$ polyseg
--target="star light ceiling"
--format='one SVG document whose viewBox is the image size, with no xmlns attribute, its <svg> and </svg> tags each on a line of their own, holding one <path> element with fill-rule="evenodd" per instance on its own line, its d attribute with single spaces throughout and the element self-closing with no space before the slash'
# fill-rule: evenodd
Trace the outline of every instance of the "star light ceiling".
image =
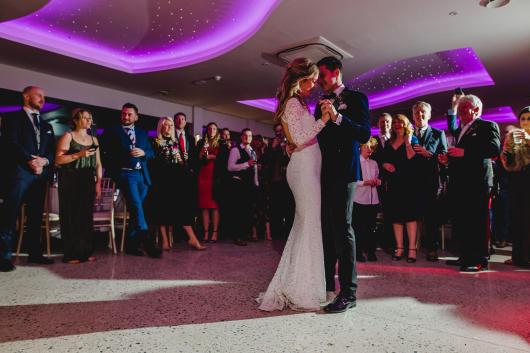
<svg viewBox="0 0 530 353">
<path fill-rule="evenodd" d="M 281 0 L 210 0 L 206 1 L 148 0 L 110 0 L 104 1 L 82 0 L 52 0 L 44 7 L 31 15 L 0 24 L 0 37 L 78 59 L 130 73 L 137 73 L 157 71 L 186 66 L 208 60 L 225 53 L 241 44 L 248 39 L 259 29 Z"/>
<path fill-rule="evenodd" d="M 390 105 L 420 96 L 454 89 L 458 87 L 464 88 L 494 85 L 494 82 L 476 54 L 472 48 L 458 48 L 400 60 L 371 70 L 345 83 L 347 87 L 368 94 L 370 109 L 374 109 Z M 237 102 L 268 111 L 275 111 L 277 102 L 275 98 L 263 98 L 252 100 L 243 100 Z M 319 99 L 318 95 L 311 98 L 313 104 Z"/>
</svg>

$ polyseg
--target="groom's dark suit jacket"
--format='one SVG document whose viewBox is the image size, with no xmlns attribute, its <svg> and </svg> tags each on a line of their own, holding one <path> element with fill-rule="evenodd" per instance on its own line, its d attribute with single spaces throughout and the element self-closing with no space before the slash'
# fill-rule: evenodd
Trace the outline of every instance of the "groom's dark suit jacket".
<svg viewBox="0 0 530 353">
<path fill-rule="evenodd" d="M 322 154 L 322 176 L 324 180 L 339 178 L 345 178 L 349 182 L 361 180 L 359 143 L 364 143 L 368 141 L 370 137 L 370 120 L 367 97 L 362 93 L 345 88 L 334 102 L 335 109 L 342 115 L 342 121 L 340 125 L 330 120 L 318 136 L 319 143 Z M 318 104 L 314 115 L 317 119 L 321 117 L 321 111 Z"/>
</svg>

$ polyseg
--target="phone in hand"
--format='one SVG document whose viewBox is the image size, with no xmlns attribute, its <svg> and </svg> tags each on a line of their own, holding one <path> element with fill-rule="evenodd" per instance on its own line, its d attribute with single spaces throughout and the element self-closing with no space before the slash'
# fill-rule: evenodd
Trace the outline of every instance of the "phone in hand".
<svg viewBox="0 0 530 353">
<path fill-rule="evenodd" d="M 96 151 L 99 147 L 100 146 L 96 144 L 92 144 L 89 148 L 89 150 L 91 150 Z"/>
<path fill-rule="evenodd" d="M 465 95 L 465 94 L 462 88 L 458 87 L 460 88 L 456 88 L 454 92 L 455 95 Z"/>
</svg>

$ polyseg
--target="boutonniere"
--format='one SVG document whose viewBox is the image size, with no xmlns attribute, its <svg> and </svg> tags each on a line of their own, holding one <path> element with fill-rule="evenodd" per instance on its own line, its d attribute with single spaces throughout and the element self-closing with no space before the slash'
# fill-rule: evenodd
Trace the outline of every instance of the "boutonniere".
<svg viewBox="0 0 530 353">
<path fill-rule="evenodd" d="M 52 134 L 52 131 L 51 130 L 47 130 L 46 133 L 47 134 Z"/>
<path fill-rule="evenodd" d="M 339 104 L 337 109 L 339 110 L 343 110 L 348 108 L 347 104 L 344 101 L 344 99 L 342 93 L 337 97 L 337 103 Z"/>
</svg>

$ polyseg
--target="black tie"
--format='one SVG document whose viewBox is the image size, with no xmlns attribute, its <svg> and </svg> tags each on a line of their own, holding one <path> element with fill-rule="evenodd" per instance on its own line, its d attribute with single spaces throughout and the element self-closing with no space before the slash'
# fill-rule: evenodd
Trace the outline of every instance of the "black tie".
<svg viewBox="0 0 530 353">
<path fill-rule="evenodd" d="M 32 115 L 34 125 L 37 130 L 40 130 L 40 123 L 39 114 L 37 113 L 31 113 L 31 117 Z"/>
</svg>

